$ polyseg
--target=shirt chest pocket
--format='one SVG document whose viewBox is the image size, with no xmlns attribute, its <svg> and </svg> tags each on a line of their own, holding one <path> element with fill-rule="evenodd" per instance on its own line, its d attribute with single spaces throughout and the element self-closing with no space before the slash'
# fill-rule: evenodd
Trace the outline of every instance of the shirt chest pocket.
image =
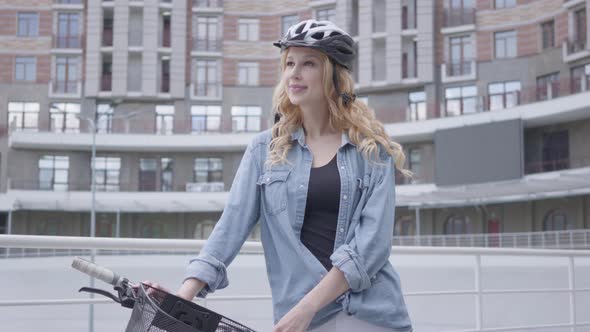
<svg viewBox="0 0 590 332">
<path fill-rule="evenodd" d="M 273 171 L 267 171 L 260 176 L 257 183 L 261 188 L 261 194 L 265 210 L 270 215 L 276 215 L 285 210 L 287 203 L 287 180 L 291 170 L 275 170 Z"/>
</svg>

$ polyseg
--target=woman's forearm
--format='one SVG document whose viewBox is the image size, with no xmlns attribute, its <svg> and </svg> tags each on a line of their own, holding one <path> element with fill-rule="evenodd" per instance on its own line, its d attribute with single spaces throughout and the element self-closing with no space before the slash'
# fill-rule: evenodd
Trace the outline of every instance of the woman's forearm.
<svg viewBox="0 0 590 332">
<path fill-rule="evenodd" d="M 185 280 L 177 292 L 176 295 L 186 300 L 190 301 L 200 292 L 202 288 L 206 286 L 206 283 L 200 280 L 194 278 L 190 278 Z"/>
<path fill-rule="evenodd" d="M 316 313 L 325 306 L 333 301 L 349 289 L 350 289 L 349 285 L 342 271 L 335 267 L 333 267 L 320 282 L 307 294 L 303 298 L 299 303 L 299 305 L 310 306 Z"/>
</svg>

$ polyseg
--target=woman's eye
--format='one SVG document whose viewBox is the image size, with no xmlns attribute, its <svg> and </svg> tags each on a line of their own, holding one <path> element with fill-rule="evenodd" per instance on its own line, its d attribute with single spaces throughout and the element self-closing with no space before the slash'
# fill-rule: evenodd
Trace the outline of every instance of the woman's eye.
<svg viewBox="0 0 590 332">
<path fill-rule="evenodd" d="M 312 61 L 308 61 L 303 64 L 310 66 L 314 66 L 315 65 Z"/>
<path fill-rule="evenodd" d="M 286 63 L 287 67 L 288 65 L 289 67 L 294 65 L 295 64 L 291 61 L 290 61 Z"/>
</svg>

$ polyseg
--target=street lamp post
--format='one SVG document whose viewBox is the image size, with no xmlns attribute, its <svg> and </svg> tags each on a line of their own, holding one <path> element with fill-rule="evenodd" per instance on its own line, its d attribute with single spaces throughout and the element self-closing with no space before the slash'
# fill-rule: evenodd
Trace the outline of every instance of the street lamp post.
<svg viewBox="0 0 590 332">
<path fill-rule="evenodd" d="M 92 132 L 91 161 L 91 209 L 90 232 L 90 237 L 92 238 L 96 237 L 96 223 L 95 214 L 96 196 L 96 186 L 95 182 L 96 172 L 96 136 L 97 128 L 95 119 L 78 115 L 78 118 L 86 121 L 90 124 Z M 94 332 L 94 307 L 93 303 L 90 303 L 89 308 L 89 332 Z M 110 119 L 116 119 L 121 118 L 128 120 L 140 113 L 137 110 L 136 112 L 132 112 L 123 116 L 114 116 Z M 90 260 L 93 264 L 95 261 L 95 250 L 93 247 L 90 254 Z M 95 287 L 94 277 L 90 277 L 90 287 Z M 94 294 L 90 292 L 90 298 L 94 298 Z"/>
</svg>

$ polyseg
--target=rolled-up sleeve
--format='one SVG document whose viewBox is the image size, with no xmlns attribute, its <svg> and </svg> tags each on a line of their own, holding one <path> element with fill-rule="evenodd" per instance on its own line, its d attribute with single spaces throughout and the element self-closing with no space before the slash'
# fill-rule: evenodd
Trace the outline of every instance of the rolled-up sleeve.
<svg viewBox="0 0 590 332">
<path fill-rule="evenodd" d="M 197 257 L 190 262 L 186 269 L 185 279 L 195 278 L 205 282 L 206 286 L 199 292 L 198 297 L 204 297 L 208 294 L 228 286 L 229 282 L 226 269 L 233 260 L 259 219 L 260 192 L 256 184 L 260 171 L 257 153 L 260 147 L 252 141 L 243 156 L 233 181 L 224 211 L 214 228 L 205 245 Z"/>
<path fill-rule="evenodd" d="M 373 172 L 377 173 L 377 177 L 368 189 L 366 202 L 361 211 L 358 223 L 350 225 L 355 228 L 348 230 L 353 234 L 347 237 L 346 243 L 338 247 L 330 257 L 333 265 L 343 272 L 345 277 L 348 282 L 351 292 L 360 292 L 370 287 L 372 279 L 388 260 L 391 254 L 395 207 L 395 182 L 393 161 L 390 157 L 385 159 L 385 165 L 375 166 Z"/>
</svg>

